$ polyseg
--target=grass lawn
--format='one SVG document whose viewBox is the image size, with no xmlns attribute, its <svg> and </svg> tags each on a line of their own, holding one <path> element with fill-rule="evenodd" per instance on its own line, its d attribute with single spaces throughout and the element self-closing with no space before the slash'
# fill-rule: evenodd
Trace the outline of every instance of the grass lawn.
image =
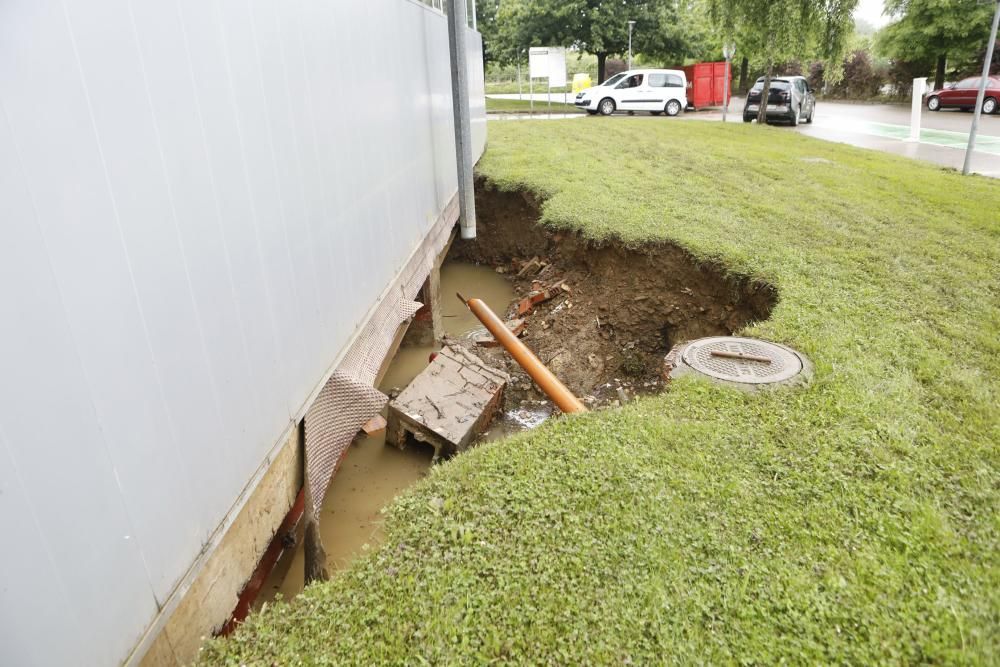
<svg viewBox="0 0 1000 667">
<path fill-rule="evenodd" d="M 486 113 L 496 113 L 527 114 L 532 112 L 532 106 L 530 100 L 504 99 L 498 99 L 486 97 Z M 567 113 L 576 112 L 583 113 L 573 105 L 552 101 L 551 108 L 551 113 Z M 533 106 L 535 114 L 549 113 L 549 105 L 547 101 L 536 101 Z"/>
<path fill-rule="evenodd" d="M 599 239 L 617 237 L 633 244 L 666 239 L 687 248 L 697 257 L 773 283 L 781 298 L 770 319 L 742 332 L 793 346 L 812 358 L 816 377 L 803 389 L 747 394 L 689 378 L 675 382 L 667 393 L 617 409 L 560 419 L 513 439 L 482 446 L 439 467 L 387 510 L 387 539 L 338 578 L 251 618 L 233 639 L 208 644 L 204 663 L 277 662 L 480 664 L 495 659 L 531 664 L 656 663 L 854 664 L 901 663 L 995 664 L 1000 651 L 1000 181 L 958 175 L 913 161 L 804 137 L 781 128 L 622 118 L 591 133 L 574 121 L 491 124 L 488 150 L 478 171 L 503 189 L 529 189 L 544 197 L 543 222 Z"/>
</svg>

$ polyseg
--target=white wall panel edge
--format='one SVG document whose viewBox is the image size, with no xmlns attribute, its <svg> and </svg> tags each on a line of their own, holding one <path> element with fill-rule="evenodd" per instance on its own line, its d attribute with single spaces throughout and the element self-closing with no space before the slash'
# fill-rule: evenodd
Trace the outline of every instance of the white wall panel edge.
<svg viewBox="0 0 1000 667">
<path fill-rule="evenodd" d="M 275 443 L 217 529 L 161 608 L 160 612 L 143 634 L 142 638 L 126 661 L 127 665 L 138 664 L 189 589 L 208 560 L 251 497 L 264 477 L 275 457 L 290 436 L 295 424 L 303 419 L 308 408 L 315 400 L 321 390 L 356 342 L 379 305 L 395 290 L 399 289 L 401 277 L 424 250 L 424 246 L 421 242 L 414 249 L 361 321 L 348 342 L 338 354 L 335 360 L 327 369 Z M 457 206 L 453 205 L 457 197 L 457 188 L 448 204 L 444 209 L 429 234 L 439 225 L 455 225 L 458 216 L 449 221 L 447 214 L 450 210 L 457 210 Z"/>
</svg>

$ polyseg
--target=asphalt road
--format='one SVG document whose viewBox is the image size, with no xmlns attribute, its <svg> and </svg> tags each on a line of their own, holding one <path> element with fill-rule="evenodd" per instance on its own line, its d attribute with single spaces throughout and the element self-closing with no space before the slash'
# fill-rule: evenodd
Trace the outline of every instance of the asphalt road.
<svg viewBox="0 0 1000 667">
<path fill-rule="evenodd" d="M 942 166 L 960 170 L 963 164 L 969 131 L 973 116 L 971 112 L 952 110 L 930 112 L 924 109 L 922 115 L 920 141 L 909 141 L 910 105 L 870 104 L 822 101 L 817 106 L 813 123 L 785 129 L 813 137 L 887 152 L 934 163 Z M 981 116 L 977 145 L 972 158 L 972 171 L 983 175 L 1000 178 L 1000 115 Z M 681 119 L 722 120 L 720 109 L 682 113 Z M 742 122 L 743 99 L 733 98 L 727 122 Z M 608 122 L 628 115 L 617 114 L 611 118 L 589 117 L 585 114 L 552 114 L 552 118 L 587 118 L 589 122 Z M 535 116 L 505 115 L 502 120 L 547 119 L 547 115 Z M 674 121 L 637 112 L 636 116 L 660 122 Z"/>
<path fill-rule="evenodd" d="M 961 170 L 963 164 L 973 113 L 955 110 L 932 112 L 922 111 L 920 141 L 914 142 L 909 140 L 910 109 L 907 105 L 868 104 L 821 101 L 817 105 L 813 123 L 786 129 L 817 138 L 893 153 Z M 981 116 L 976 149 L 973 154 L 972 170 L 985 176 L 1000 177 L 1000 115 Z M 713 110 L 702 112 L 687 112 L 683 117 L 689 119 L 721 120 L 721 111 Z M 743 99 L 734 98 L 727 121 L 742 122 Z"/>
</svg>

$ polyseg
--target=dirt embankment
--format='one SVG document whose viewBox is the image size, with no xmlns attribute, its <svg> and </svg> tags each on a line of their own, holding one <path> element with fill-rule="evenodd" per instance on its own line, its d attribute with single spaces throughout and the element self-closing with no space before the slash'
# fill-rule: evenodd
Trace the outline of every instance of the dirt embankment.
<svg viewBox="0 0 1000 667">
<path fill-rule="evenodd" d="M 528 193 L 502 193 L 481 180 L 477 184 L 477 240 L 454 243 L 450 257 L 489 265 L 510 278 L 518 295 L 564 283 L 570 289 L 536 306 L 527 317 L 526 344 L 575 392 L 597 406 L 639 393 L 658 392 L 663 357 L 676 342 L 707 336 L 732 334 L 751 322 L 768 318 L 778 298 L 773 286 L 724 271 L 720 265 L 698 262 L 689 253 L 674 245 L 658 243 L 631 249 L 617 242 L 594 243 L 572 232 L 551 232 L 538 224 L 538 202 Z M 530 381 L 500 350 L 477 350 L 477 354 L 506 366 L 514 378 L 514 388 L 529 393 Z M 516 301 L 504 316 L 515 318 Z"/>
</svg>

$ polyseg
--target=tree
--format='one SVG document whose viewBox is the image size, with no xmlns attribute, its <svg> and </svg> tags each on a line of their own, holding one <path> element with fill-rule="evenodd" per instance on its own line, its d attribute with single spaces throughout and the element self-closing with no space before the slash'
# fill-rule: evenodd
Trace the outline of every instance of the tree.
<svg viewBox="0 0 1000 667">
<path fill-rule="evenodd" d="M 692 3 L 678 3 L 674 0 L 503 0 L 494 16 L 498 27 L 497 39 L 505 45 L 496 50 L 515 53 L 532 46 L 573 46 L 595 55 L 598 62 L 598 79 L 604 81 L 606 73 L 606 63 L 609 56 L 626 54 L 628 50 L 628 21 L 635 21 L 633 33 L 633 51 L 661 57 L 675 57 L 689 50 L 688 41 L 690 37 L 678 19 L 678 6 Z"/>
<path fill-rule="evenodd" d="M 715 60 L 720 57 L 722 40 L 709 12 L 709 6 L 707 0 L 689 0 L 680 2 L 664 1 L 653 3 L 654 25 L 652 32 L 644 32 L 636 35 L 637 50 L 645 56 L 661 60 L 666 65 L 677 65 L 689 60 L 698 61 Z"/>
<path fill-rule="evenodd" d="M 879 32 L 878 49 L 884 55 L 892 59 L 912 63 L 934 63 L 934 83 L 936 89 L 944 86 L 948 61 L 961 63 L 972 60 L 982 49 L 988 39 L 994 4 L 978 4 L 976 0 L 885 0 L 886 13 L 898 19 Z"/>
<path fill-rule="evenodd" d="M 499 25 L 497 19 L 497 15 L 501 0 L 476 0 L 476 25 L 483 39 L 483 56 L 484 64 L 492 62 L 503 62 L 512 55 L 504 52 L 504 45 L 499 35 Z"/>
<path fill-rule="evenodd" d="M 852 16 L 858 0 L 711 0 L 711 11 L 726 38 L 735 38 L 739 49 L 760 63 L 766 69 L 758 120 L 762 125 L 766 118 L 766 105 L 775 64 L 786 61 L 804 60 L 811 55 L 816 55 L 827 63 L 826 70 L 835 74 L 840 65 L 853 24 Z"/>
<path fill-rule="evenodd" d="M 847 99 L 868 99 L 877 96 L 886 78 L 873 61 L 869 52 L 864 49 L 855 49 L 843 60 L 843 77 L 837 84 L 831 85 L 829 91 L 830 95 Z"/>
</svg>

